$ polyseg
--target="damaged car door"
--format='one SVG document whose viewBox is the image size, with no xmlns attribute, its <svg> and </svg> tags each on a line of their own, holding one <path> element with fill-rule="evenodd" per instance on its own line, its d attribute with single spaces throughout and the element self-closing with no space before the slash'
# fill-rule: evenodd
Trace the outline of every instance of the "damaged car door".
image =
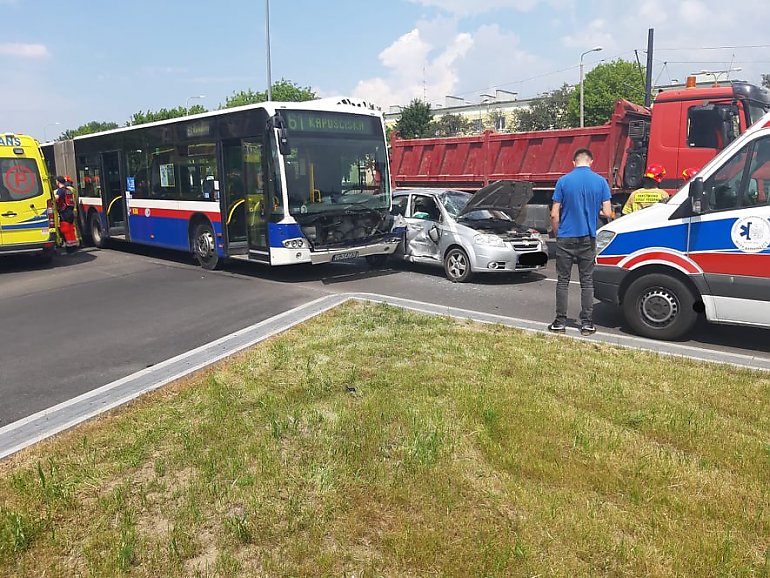
<svg viewBox="0 0 770 578">
<path fill-rule="evenodd" d="M 407 225 L 405 254 L 414 260 L 425 261 L 440 261 L 440 254 L 439 245 L 441 213 L 435 200 L 432 196 L 415 194 L 412 198 L 411 208 L 406 219 Z"/>
</svg>

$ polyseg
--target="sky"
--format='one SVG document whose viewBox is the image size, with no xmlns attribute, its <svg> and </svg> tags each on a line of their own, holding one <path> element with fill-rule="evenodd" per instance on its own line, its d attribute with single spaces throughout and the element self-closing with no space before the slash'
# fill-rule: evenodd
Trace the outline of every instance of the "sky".
<svg viewBox="0 0 770 578">
<path fill-rule="evenodd" d="M 272 81 L 283 79 L 312 88 L 319 97 L 346 96 L 366 99 L 387 111 L 391 105 L 405 105 L 416 97 L 439 107 L 448 94 L 478 103 L 481 94 L 503 89 L 527 98 L 579 81 L 580 54 L 600 45 L 603 50 L 584 55 L 586 73 L 598 63 L 618 59 L 646 62 L 648 29 L 654 29 L 653 76 L 656 85 L 666 85 L 701 70 L 722 71 L 738 68 L 729 77 L 759 84 L 763 73 L 770 73 L 770 0 L 744 0 L 737 4 L 714 0 L 421 0 L 355 1 L 351 0 L 68 0 L 0 0 L 0 72 L 0 132 L 26 133 L 45 141 L 92 121 L 126 123 L 135 112 L 199 104 L 210 110 L 218 108 L 230 95 L 243 90 L 265 90 L 267 83 L 266 14 L 269 1 Z"/>
</svg>

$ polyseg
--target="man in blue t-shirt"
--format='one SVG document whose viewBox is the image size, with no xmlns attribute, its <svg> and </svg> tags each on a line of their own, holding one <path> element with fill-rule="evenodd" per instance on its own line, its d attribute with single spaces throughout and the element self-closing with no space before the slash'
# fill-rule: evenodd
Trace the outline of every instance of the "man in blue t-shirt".
<svg viewBox="0 0 770 578">
<path fill-rule="evenodd" d="M 580 333 L 586 336 L 596 333 L 592 317 L 594 296 L 593 273 L 596 254 L 595 243 L 599 213 L 608 219 L 612 219 L 611 192 L 607 181 L 589 168 L 594 163 L 590 149 L 582 148 L 576 151 L 573 157 L 574 170 L 558 179 L 554 193 L 551 214 L 552 229 L 557 238 L 556 257 L 557 280 L 556 291 L 556 319 L 547 327 L 550 331 L 564 333 L 566 329 L 569 285 L 573 263 L 577 262 L 581 289 Z"/>
</svg>

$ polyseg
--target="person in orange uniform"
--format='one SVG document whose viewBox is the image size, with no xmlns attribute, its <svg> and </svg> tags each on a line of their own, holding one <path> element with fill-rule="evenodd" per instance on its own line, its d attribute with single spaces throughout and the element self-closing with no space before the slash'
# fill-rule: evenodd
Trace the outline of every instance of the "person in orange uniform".
<svg viewBox="0 0 770 578">
<path fill-rule="evenodd" d="M 622 214 L 626 215 L 633 212 L 650 206 L 656 203 L 668 201 L 670 195 L 658 185 L 666 175 L 666 170 L 662 165 L 656 164 L 651 164 L 647 169 L 643 176 L 642 187 L 632 192 L 622 209 Z"/>
<path fill-rule="evenodd" d="M 73 190 L 67 186 L 65 177 L 57 176 L 56 179 L 57 188 L 55 192 L 56 209 L 59 216 L 59 228 L 67 253 L 71 253 L 77 249 L 79 245 L 75 224 L 75 202 Z"/>
</svg>

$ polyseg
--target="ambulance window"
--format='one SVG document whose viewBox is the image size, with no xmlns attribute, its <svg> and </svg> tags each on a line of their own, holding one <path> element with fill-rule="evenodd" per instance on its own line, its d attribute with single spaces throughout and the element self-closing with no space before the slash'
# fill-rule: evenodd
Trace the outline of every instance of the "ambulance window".
<svg viewBox="0 0 770 578">
<path fill-rule="evenodd" d="M 704 190 L 709 192 L 710 196 L 709 206 L 713 210 L 718 211 L 736 208 L 739 204 L 741 184 L 748 159 L 751 145 L 747 145 L 737 153 L 704 183 Z"/>
<path fill-rule="evenodd" d="M 9 202 L 25 200 L 39 196 L 41 192 L 39 173 L 34 159 L 24 158 L 1 158 L 0 163 L 0 202 Z"/>
<path fill-rule="evenodd" d="M 710 193 L 710 208 L 715 211 L 735 209 L 739 207 L 752 206 L 760 204 L 769 204 L 767 190 L 765 186 L 770 179 L 770 137 L 763 137 L 745 146 L 713 175 L 704 184 L 704 189 Z"/>
<path fill-rule="evenodd" d="M 768 195 L 768 184 L 770 184 L 770 137 L 765 137 L 756 141 L 753 146 L 748 184 L 746 191 L 742 198 L 742 204 L 745 206 L 766 205 L 770 204 L 770 195 Z"/>
</svg>

